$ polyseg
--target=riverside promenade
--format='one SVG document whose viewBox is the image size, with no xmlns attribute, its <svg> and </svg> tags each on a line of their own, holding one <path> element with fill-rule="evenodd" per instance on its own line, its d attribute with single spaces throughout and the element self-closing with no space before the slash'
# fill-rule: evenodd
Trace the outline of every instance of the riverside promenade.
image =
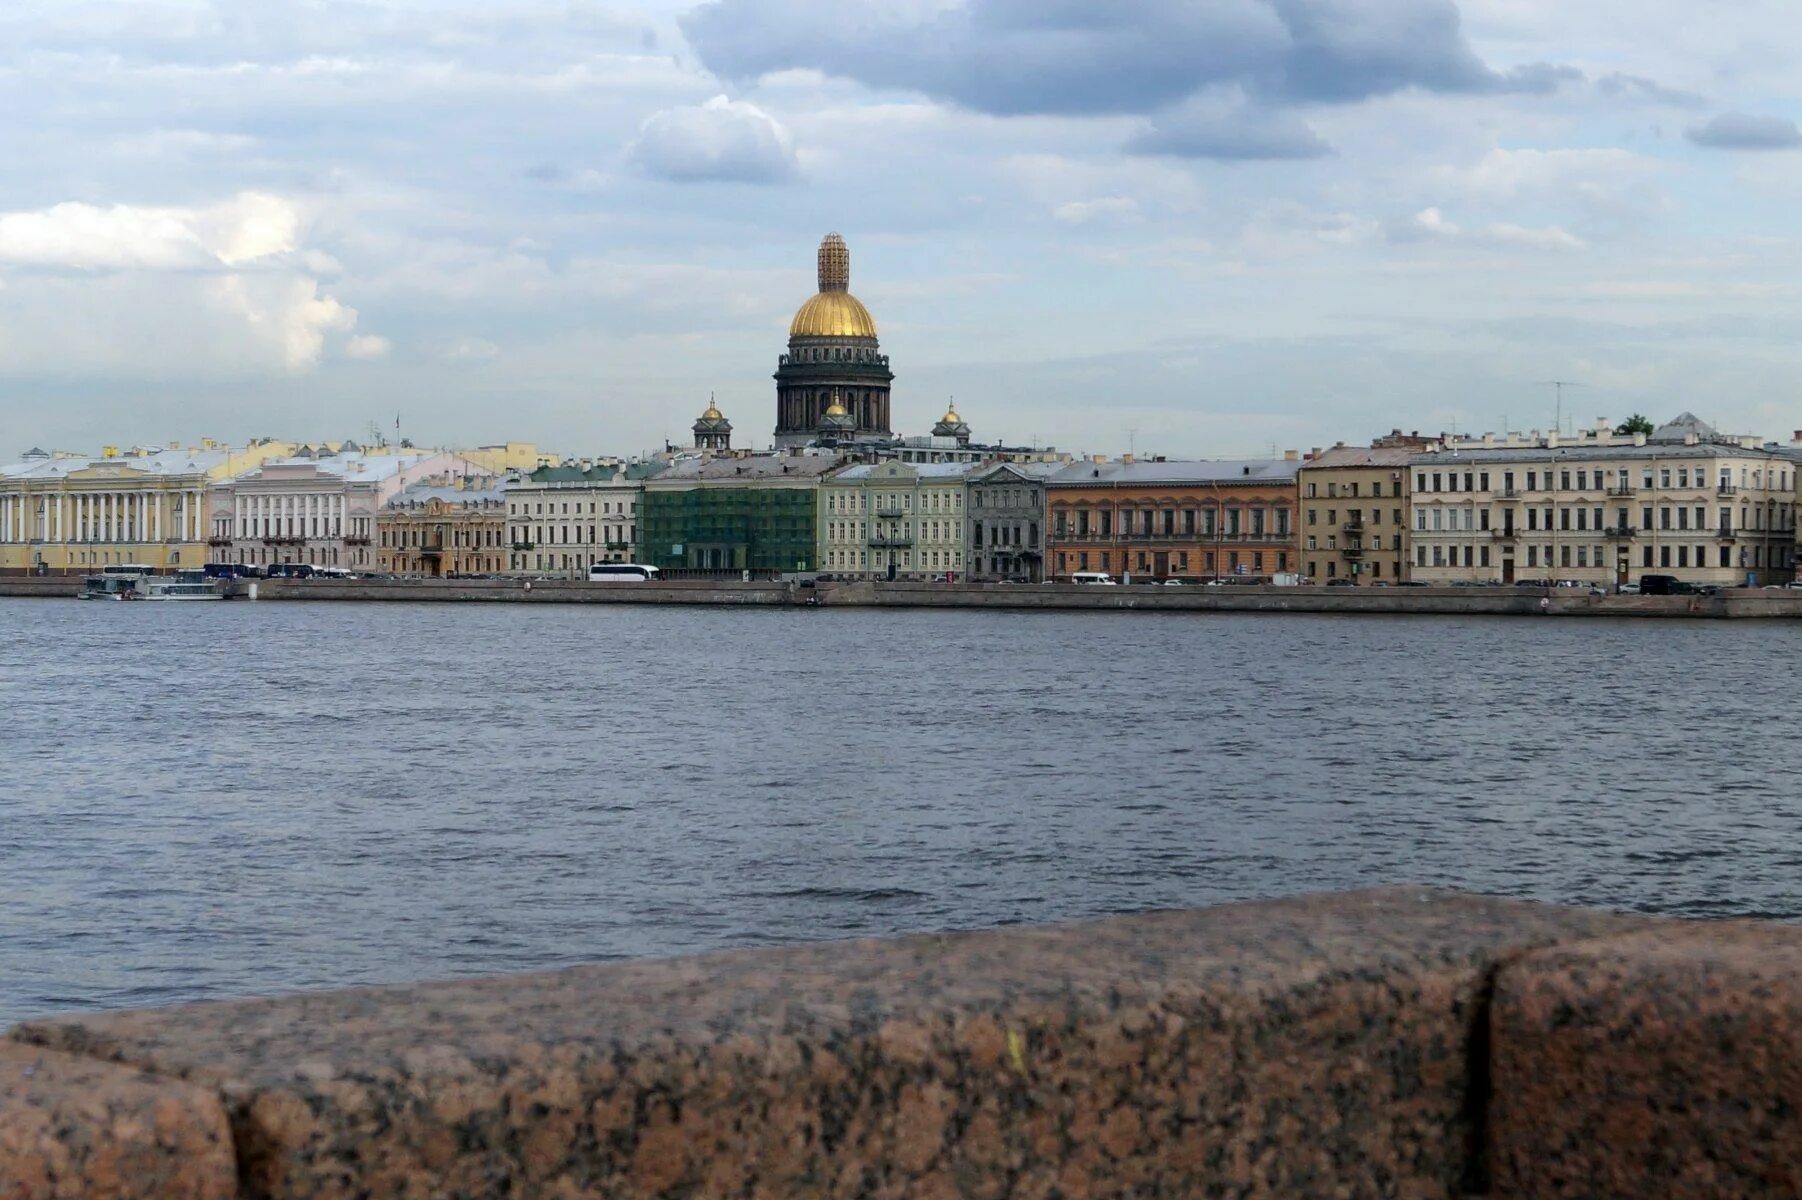
<svg viewBox="0 0 1802 1200">
<path fill-rule="evenodd" d="M 495 579 L 283 580 L 236 582 L 231 595 L 267 601 L 313 601 L 707 605 L 1163 611 L 1343 614 L 1802 619 L 1802 589 L 1730 589 L 1711 596 L 1591 595 L 1584 589 L 1492 588 L 1366 588 L 1130 585 L 1108 586 L 955 584 L 898 582 L 797 583 L 690 580 L 632 583 Z M 79 596 L 83 582 L 78 577 L 14 577 L 0 578 L 0 596 Z"/>
<path fill-rule="evenodd" d="M 0 1196 L 13 1200 L 61 1197 L 289 1200 L 361 1197 L 1123 1197 L 1184 1196 L 1779 1200 L 1802 1189 L 1802 926 L 1647 919 L 1405 887 L 1048 926 L 799 946 L 523 975 L 51 1018 L 17 1025 L 0 1045 Z"/>
</svg>

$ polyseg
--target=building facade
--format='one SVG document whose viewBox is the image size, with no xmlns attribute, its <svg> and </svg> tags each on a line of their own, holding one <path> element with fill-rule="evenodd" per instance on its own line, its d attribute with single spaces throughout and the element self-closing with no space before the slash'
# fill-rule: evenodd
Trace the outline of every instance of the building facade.
<svg viewBox="0 0 1802 1200">
<path fill-rule="evenodd" d="M 506 570 L 508 550 L 506 544 L 506 480 L 492 475 L 466 476 L 441 476 L 406 488 L 382 506 L 375 525 L 382 570 L 397 574 L 442 577 L 494 574 Z"/>
<path fill-rule="evenodd" d="M 1045 579 L 1046 553 L 1046 480 L 1066 468 L 1064 463 L 1000 463 L 976 470 L 967 481 L 965 575 L 971 582 L 1041 582 Z"/>
<path fill-rule="evenodd" d="M 1716 586 L 1751 586 L 1786 581 L 1795 574 L 1795 460 L 1776 446 L 1721 434 L 1686 412 L 1651 435 L 1615 435 L 1605 423 L 1571 436 L 1512 435 L 1444 443 L 1413 457 L 1411 517 L 1412 577 L 1428 583 L 1557 581 L 1613 586 L 1653 573 Z"/>
<path fill-rule="evenodd" d="M 258 468 L 217 484 L 210 493 L 209 557 L 214 561 L 264 566 L 291 563 L 373 570 L 381 562 L 375 542 L 377 519 L 384 505 L 407 488 L 428 479 L 456 474 L 486 477 L 489 472 L 453 454 L 441 451 L 316 453 L 304 447 L 297 455 L 270 460 Z"/>
<path fill-rule="evenodd" d="M 1357 584 L 1405 582 L 1410 562 L 1408 509 L 1413 474 L 1411 467 L 1417 449 L 1407 446 L 1350 447 L 1341 445 L 1310 455 L 1297 474 L 1301 573 L 1319 585 L 1335 579 L 1348 579 Z"/>
<path fill-rule="evenodd" d="M 636 562 L 639 551 L 639 515 L 644 481 L 664 471 L 663 463 L 633 463 L 622 465 L 569 465 L 542 468 L 510 482 L 506 498 L 510 571 L 555 574 L 571 578 L 586 578 L 588 569 L 598 563 Z"/>
<path fill-rule="evenodd" d="M 840 234 L 830 232 L 822 242 L 817 255 L 818 293 L 799 308 L 791 324 L 787 353 L 781 355 L 775 377 L 777 388 L 776 447 L 783 448 L 868 437 L 891 439 L 890 393 L 893 377 L 887 356 L 881 354 L 876 324 L 865 306 L 849 292 L 850 262 L 849 250 Z M 843 414 L 827 415 L 836 402 Z"/>
<path fill-rule="evenodd" d="M 1263 579 L 1297 570 L 1294 512 L 1300 455 L 1291 451 L 1284 459 L 1167 462 L 1162 460 L 1093 460 L 1069 465 L 1046 480 L 1051 579 L 1065 580 L 1074 572 L 1099 571 L 1136 580 L 1188 579 L 1198 581 Z"/>
<path fill-rule="evenodd" d="M 31 453 L 18 463 L 0 467 L 0 573 L 86 573 L 108 565 L 143 564 L 158 570 L 200 566 L 208 559 L 208 494 L 217 484 L 292 449 L 292 444 L 269 441 L 234 449 L 207 442 L 197 449 L 134 449 L 91 457 Z"/>
<path fill-rule="evenodd" d="M 965 568 L 966 524 L 966 481 L 977 468 L 967 464 L 914 464 L 886 461 L 848 466 L 823 480 L 820 489 L 818 569 L 840 577 L 891 578 L 961 575 Z"/>
<path fill-rule="evenodd" d="M 845 462 L 837 454 L 796 450 L 778 454 L 686 457 L 675 461 L 666 471 L 646 481 L 640 509 L 641 561 L 665 570 L 752 571 L 763 573 L 803 572 L 817 569 L 818 541 L 818 490 L 822 478 Z"/>
</svg>

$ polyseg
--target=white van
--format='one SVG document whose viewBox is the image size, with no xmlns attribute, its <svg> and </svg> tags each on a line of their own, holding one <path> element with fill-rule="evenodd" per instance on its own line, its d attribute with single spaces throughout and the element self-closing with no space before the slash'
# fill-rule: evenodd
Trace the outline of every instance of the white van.
<svg viewBox="0 0 1802 1200">
<path fill-rule="evenodd" d="M 1070 583 L 1077 585 L 1101 585 L 1112 586 L 1117 583 L 1108 572 L 1098 572 L 1082 571 L 1074 573 L 1070 576 Z"/>
<path fill-rule="evenodd" d="M 587 575 L 590 582 L 607 582 L 611 583 L 628 582 L 654 582 L 660 579 L 660 572 L 658 568 L 649 565 L 612 563 L 613 564 L 592 564 Z"/>
</svg>

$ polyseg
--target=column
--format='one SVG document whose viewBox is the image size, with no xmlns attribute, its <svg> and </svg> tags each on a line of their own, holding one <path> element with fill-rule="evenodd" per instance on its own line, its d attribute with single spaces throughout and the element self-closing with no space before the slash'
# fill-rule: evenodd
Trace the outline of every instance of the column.
<svg viewBox="0 0 1802 1200">
<path fill-rule="evenodd" d="M 150 535 L 151 541 L 159 543 L 163 541 L 162 528 L 162 511 L 167 493 L 154 492 L 149 494 L 151 499 L 151 524 Z"/>
</svg>

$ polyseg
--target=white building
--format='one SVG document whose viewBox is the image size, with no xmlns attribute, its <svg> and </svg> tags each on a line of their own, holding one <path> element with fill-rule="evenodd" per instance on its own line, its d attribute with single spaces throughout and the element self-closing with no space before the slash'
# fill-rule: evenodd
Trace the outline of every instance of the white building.
<svg viewBox="0 0 1802 1200">
<path fill-rule="evenodd" d="M 511 481 L 507 491 L 507 522 L 511 571 L 556 574 L 572 578 L 585 578 L 590 567 L 598 563 L 638 561 L 640 542 L 639 512 L 645 481 L 669 469 L 667 462 L 547 466 Z"/>
<path fill-rule="evenodd" d="M 494 473 L 451 452 L 351 453 L 275 459 L 212 488 L 210 546 L 213 561 L 258 565 L 294 563 L 373 570 L 379 559 L 373 548 L 376 518 L 382 507 L 407 487 L 431 477 L 458 475 L 491 479 Z"/>
<path fill-rule="evenodd" d="M 976 462 L 914 463 L 892 461 L 848 466 L 823 479 L 819 491 L 818 570 L 837 576 L 877 578 L 962 573 L 965 569 L 967 480 L 983 467 Z"/>
</svg>

